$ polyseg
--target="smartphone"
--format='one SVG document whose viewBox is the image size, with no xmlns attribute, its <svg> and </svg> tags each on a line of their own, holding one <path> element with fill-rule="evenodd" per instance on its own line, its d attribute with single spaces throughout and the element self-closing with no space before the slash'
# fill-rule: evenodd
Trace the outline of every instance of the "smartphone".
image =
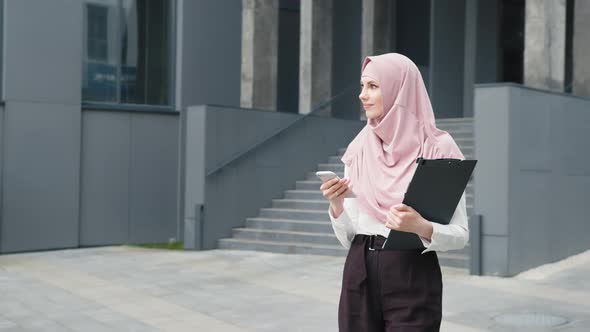
<svg viewBox="0 0 590 332">
<path fill-rule="evenodd" d="M 334 178 L 336 178 L 340 179 L 334 172 L 330 171 L 317 171 L 316 174 L 322 181 L 324 183 Z M 354 198 L 357 196 L 353 193 L 355 192 L 350 192 L 347 196 L 347 198 Z"/>
<path fill-rule="evenodd" d="M 334 172 L 330 171 L 319 171 L 315 173 L 322 181 L 324 183 L 334 178 L 340 178 Z"/>
</svg>

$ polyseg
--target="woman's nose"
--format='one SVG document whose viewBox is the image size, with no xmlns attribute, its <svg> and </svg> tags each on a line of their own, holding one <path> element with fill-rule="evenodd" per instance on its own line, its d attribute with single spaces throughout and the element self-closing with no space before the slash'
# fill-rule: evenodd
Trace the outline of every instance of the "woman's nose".
<svg viewBox="0 0 590 332">
<path fill-rule="evenodd" d="M 362 100 L 366 99 L 367 97 L 367 96 L 364 89 L 363 89 L 359 95 L 359 99 Z"/>
</svg>

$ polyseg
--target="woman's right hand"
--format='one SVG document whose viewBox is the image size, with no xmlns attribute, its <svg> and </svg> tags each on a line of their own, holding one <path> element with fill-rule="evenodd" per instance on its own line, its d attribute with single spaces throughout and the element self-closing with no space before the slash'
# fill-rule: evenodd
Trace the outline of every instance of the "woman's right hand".
<svg viewBox="0 0 590 332">
<path fill-rule="evenodd" d="M 349 186 L 350 180 L 348 179 L 342 179 L 334 178 L 322 184 L 320 188 L 324 197 L 329 200 L 331 205 L 338 208 L 343 208 L 344 198 L 352 191 L 352 186 Z"/>
</svg>

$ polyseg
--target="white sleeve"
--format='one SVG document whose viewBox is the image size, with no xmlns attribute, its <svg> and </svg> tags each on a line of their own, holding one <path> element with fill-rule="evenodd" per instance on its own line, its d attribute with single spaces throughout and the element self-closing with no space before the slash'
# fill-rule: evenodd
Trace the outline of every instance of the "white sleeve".
<svg viewBox="0 0 590 332">
<path fill-rule="evenodd" d="M 461 249 L 465 247 L 469 239 L 469 234 L 467 213 L 466 206 L 466 194 L 464 192 L 449 224 L 445 225 L 434 222 L 432 222 L 433 228 L 433 233 L 430 242 L 420 236 L 421 240 L 426 249 L 421 253 L 425 253 L 431 251 L 444 251 Z"/>
<path fill-rule="evenodd" d="M 356 233 L 356 227 L 358 220 L 358 209 L 356 209 L 356 198 L 344 198 L 344 210 L 338 218 L 334 218 L 329 207 L 328 212 L 334 232 L 339 241 L 345 248 L 349 248 Z M 348 171 L 345 165 L 344 177 L 347 177 Z"/>
</svg>

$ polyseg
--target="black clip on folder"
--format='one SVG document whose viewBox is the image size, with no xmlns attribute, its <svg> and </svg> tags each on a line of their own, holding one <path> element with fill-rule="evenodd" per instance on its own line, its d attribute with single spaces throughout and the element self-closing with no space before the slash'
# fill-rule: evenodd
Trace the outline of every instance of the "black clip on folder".
<svg viewBox="0 0 590 332">
<path fill-rule="evenodd" d="M 430 221 L 442 224 L 449 224 L 464 191 L 475 167 L 477 160 L 444 159 L 428 159 L 418 158 L 415 173 L 409 185 L 403 201 L 404 204 L 412 207 L 426 219 Z M 387 239 L 383 246 L 384 250 L 406 250 L 425 249 L 418 235 L 413 233 L 391 230 Z"/>
</svg>

